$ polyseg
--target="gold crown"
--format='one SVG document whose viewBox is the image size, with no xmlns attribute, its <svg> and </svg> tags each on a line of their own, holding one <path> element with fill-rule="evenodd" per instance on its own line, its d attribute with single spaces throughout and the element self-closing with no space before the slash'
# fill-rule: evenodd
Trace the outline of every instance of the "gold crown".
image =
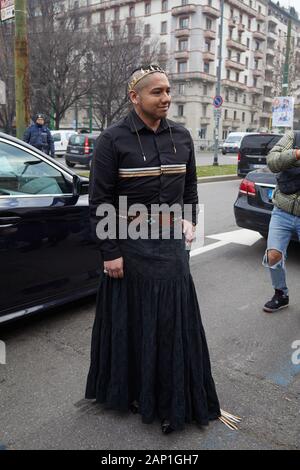
<svg viewBox="0 0 300 470">
<path fill-rule="evenodd" d="M 159 66 L 157 65 L 150 65 L 147 69 L 141 68 L 135 71 L 134 73 L 138 72 L 142 75 L 138 76 L 136 76 L 128 85 L 128 91 L 132 91 L 136 85 L 137 83 L 150 74 L 157 72 L 159 72 L 165 74 L 167 73 Z"/>
</svg>

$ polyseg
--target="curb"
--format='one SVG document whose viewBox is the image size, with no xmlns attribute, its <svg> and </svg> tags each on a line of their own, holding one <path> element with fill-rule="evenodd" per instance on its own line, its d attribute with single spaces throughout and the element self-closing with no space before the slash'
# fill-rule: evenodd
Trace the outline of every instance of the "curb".
<svg viewBox="0 0 300 470">
<path fill-rule="evenodd" d="M 228 181 L 242 179 L 235 174 L 230 174 L 232 175 L 221 175 L 217 176 L 199 177 L 197 179 L 197 183 L 206 183 L 222 181 Z"/>
</svg>

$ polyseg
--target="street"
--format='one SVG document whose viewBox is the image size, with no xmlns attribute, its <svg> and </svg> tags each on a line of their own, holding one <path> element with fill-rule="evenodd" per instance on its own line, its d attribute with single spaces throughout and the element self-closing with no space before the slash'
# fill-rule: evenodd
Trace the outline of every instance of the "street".
<svg viewBox="0 0 300 470">
<path fill-rule="evenodd" d="M 214 421 L 206 428 L 200 429 L 194 425 L 187 425 L 185 431 L 162 435 L 158 422 L 148 425 L 142 424 L 139 415 L 116 413 L 83 399 L 89 362 L 90 343 L 96 299 L 91 298 L 60 308 L 48 313 L 1 328 L 0 339 L 6 343 L 6 365 L 0 365 L 0 445 L 10 449 L 154 449 L 158 450 L 245 449 L 299 449 L 300 418 L 299 414 L 300 366 L 292 363 L 293 342 L 300 340 L 299 277 L 300 254 L 299 245 L 291 244 L 287 263 L 290 292 L 290 307 L 274 314 L 265 314 L 261 307 L 273 294 L 268 272 L 262 267 L 261 262 L 267 242 L 259 237 L 248 244 L 240 244 L 233 213 L 233 206 L 239 186 L 239 180 L 198 185 L 199 196 L 205 211 L 205 237 L 231 232 L 234 241 L 191 257 L 191 269 L 199 299 L 202 317 L 210 350 L 213 373 L 222 408 L 242 418 L 238 431 L 232 431 L 219 421 Z M 215 244 L 217 239 L 205 238 L 205 246 Z M 202 161 L 210 156 L 197 156 Z M 223 159 L 236 158 L 228 155 Z"/>
</svg>

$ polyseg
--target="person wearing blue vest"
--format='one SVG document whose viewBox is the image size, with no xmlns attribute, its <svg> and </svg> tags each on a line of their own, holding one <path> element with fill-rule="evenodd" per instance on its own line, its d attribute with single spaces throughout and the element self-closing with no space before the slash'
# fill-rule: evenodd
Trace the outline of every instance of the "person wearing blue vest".
<svg viewBox="0 0 300 470">
<path fill-rule="evenodd" d="M 54 158 L 55 154 L 54 141 L 49 128 L 45 126 L 45 118 L 43 114 L 37 113 L 34 118 L 34 124 L 27 128 L 24 134 L 23 140 L 38 149 Z"/>
<path fill-rule="evenodd" d="M 274 206 L 269 227 L 267 249 L 263 259 L 263 265 L 269 268 L 272 282 L 275 292 L 271 300 L 266 303 L 262 309 L 266 312 L 271 313 L 289 306 L 289 293 L 286 281 L 286 267 L 287 249 L 293 233 L 296 233 L 300 242 L 300 131 L 288 131 L 277 143 L 267 157 L 267 163 L 269 168 L 272 172 L 277 174 L 277 185 L 274 192 L 273 199 Z"/>
</svg>

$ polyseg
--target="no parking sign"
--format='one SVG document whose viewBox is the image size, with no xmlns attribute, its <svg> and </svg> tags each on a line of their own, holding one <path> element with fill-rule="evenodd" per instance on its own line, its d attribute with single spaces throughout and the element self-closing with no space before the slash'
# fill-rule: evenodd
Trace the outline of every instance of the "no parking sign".
<svg viewBox="0 0 300 470">
<path fill-rule="evenodd" d="M 218 95 L 216 96 L 215 96 L 213 100 L 213 104 L 215 108 L 219 108 L 221 107 L 223 103 L 223 99 L 222 96 Z"/>
</svg>

